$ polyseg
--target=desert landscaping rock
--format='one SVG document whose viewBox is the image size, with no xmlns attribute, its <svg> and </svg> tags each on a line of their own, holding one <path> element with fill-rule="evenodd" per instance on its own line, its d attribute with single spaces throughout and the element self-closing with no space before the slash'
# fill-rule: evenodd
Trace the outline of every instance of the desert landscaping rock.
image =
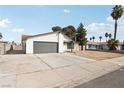
<svg viewBox="0 0 124 93">
<path fill-rule="evenodd" d="M 80 51 L 73 53 L 65 53 L 69 55 L 74 55 L 82 57 L 84 57 L 96 60 L 103 60 L 115 58 L 119 57 L 123 57 L 123 54 L 118 53 L 114 53 L 101 51 L 93 51 L 87 50 L 89 51 Z"/>
</svg>

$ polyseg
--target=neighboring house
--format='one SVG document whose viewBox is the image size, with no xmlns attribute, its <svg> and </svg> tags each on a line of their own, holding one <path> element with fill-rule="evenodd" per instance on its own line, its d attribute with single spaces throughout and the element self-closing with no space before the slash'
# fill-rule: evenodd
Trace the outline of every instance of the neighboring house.
<svg viewBox="0 0 124 93">
<path fill-rule="evenodd" d="M 8 42 L 4 41 L 0 41 L 0 55 L 6 54 L 6 53 L 10 48 L 10 44 Z"/>
<path fill-rule="evenodd" d="M 87 49 L 97 50 L 101 50 L 99 49 L 104 50 L 108 50 L 109 49 L 106 42 L 87 42 Z M 117 49 L 118 50 L 124 50 L 124 43 L 120 42 L 119 43 Z"/>
<path fill-rule="evenodd" d="M 61 32 L 57 31 L 59 32 L 52 32 L 41 34 L 30 36 L 26 35 L 22 35 L 22 48 L 25 52 L 26 53 L 34 54 L 43 53 L 62 53 L 68 51 L 79 51 L 79 47 L 78 43 L 76 43 L 71 39 L 67 36 Z"/>
<path fill-rule="evenodd" d="M 108 50 L 109 49 L 106 43 L 107 42 L 87 42 L 87 49 L 97 50 L 101 49 L 104 50 Z"/>
<path fill-rule="evenodd" d="M 22 46 L 20 45 L 13 44 L 12 42 L 2 41 L 0 41 L 0 55 L 8 54 L 9 50 L 10 52 L 11 44 L 13 46 L 13 50 L 22 50 Z"/>
<path fill-rule="evenodd" d="M 118 50 L 124 50 L 124 42 L 119 42 L 118 46 Z"/>
</svg>

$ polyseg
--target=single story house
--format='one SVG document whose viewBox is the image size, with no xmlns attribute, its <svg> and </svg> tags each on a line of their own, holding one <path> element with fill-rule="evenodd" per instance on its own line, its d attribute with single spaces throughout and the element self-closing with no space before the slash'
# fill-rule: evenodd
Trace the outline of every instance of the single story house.
<svg viewBox="0 0 124 93">
<path fill-rule="evenodd" d="M 26 53 L 32 54 L 47 53 L 62 53 L 68 51 L 79 51 L 79 47 L 78 43 L 76 43 L 70 38 L 63 33 L 59 31 L 55 32 L 52 32 L 40 34 L 31 36 L 27 35 L 22 35 L 22 48 L 25 52 Z"/>
<path fill-rule="evenodd" d="M 98 50 L 108 50 L 109 49 L 106 42 L 87 42 L 87 49 Z M 124 50 L 124 43 L 123 42 L 119 42 L 117 48 L 117 50 L 121 50 L 119 51 Z"/>
</svg>

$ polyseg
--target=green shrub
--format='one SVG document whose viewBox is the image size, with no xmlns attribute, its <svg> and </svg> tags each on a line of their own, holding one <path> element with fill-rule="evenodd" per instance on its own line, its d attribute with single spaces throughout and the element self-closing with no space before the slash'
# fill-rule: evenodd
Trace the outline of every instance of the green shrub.
<svg viewBox="0 0 124 93">
<path fill-rule="evenodd" d="M 114 39 L 111 39 L 107 41 L 107 45 L 109 48 L 109 50 L 116 50 L 118 45 L 119 41 Z"/>
</svg>

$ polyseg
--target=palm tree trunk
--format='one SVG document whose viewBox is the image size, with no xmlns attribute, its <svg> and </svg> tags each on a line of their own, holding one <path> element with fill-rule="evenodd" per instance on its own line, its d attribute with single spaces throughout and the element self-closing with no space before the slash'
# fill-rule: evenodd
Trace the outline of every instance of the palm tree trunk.
<svg viewBox="0 0 124 93">
<path fill-rule="evenodd" d="M 101 49 L 101 38 L 100 41 L 99 49 Z"/>
<path fill-rule="evenodd" d="M 115 27 L 114 31 L 115 29 L 114 34 L 114 38 L 116 41 L 116 37 L 117 29 L 117 20 L 115 20 Z"/>
</svg>

